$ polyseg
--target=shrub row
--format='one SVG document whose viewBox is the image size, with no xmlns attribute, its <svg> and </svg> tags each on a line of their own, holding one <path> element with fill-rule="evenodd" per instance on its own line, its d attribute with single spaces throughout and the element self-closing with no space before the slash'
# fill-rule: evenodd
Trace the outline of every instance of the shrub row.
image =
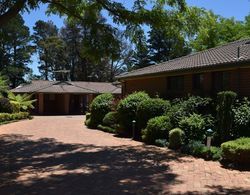
<svg viewBox="0 0 250 195">
<path fill-rule="evenodd" d="M 20 112 L 18 113 L 11 113 L 13 114 L 7 113 L 0 113 L 0 123 L 14 120 L 17 120 L 29 118 L 29 113 L 27 112 Z"/>
</svg>

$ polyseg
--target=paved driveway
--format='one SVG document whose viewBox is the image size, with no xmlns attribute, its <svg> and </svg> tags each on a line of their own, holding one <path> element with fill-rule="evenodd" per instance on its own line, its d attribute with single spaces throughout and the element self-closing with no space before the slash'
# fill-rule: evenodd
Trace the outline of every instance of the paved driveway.
<svg viewBox="0 0 250 195">
<path fill-rule="evenodd" d="M 161 149 L 151 146 L 145 146 L 139 142 L 131 141 L 130 139 L 118 138 L 113 135 L 96 130 L 89 130 L 83 124 L 84 118 L 80 116 L 44 116 L 42 117 L 36 117 L 32 120 L 26 120 L 10 124 L 0 126 L 0 194 L 39 194 L 43 195 L 56 194 L 129 194 L 202 194 L 206 193 L 225 194 L 250 194 L 250 172 L 244 171 L 224 169 L 218 162 L 206 161 L 179 154 L 166 149 Z"/>
</svg>

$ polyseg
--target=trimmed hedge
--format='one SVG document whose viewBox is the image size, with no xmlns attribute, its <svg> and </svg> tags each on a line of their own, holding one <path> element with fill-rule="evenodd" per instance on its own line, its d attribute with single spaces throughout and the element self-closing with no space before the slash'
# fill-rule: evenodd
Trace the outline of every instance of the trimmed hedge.
<svg viewBox="0 0 250 195">
<path fill-rule="evenodd" d="M 118 113 L 116 112 L 110 112 L 106 114 L 103 119 L 103 124 L 106 126 L 110 127 L 114 127 L 118 122 Z"/>
<path fill-rule="evenodd" d="M 217 147 L 213 147 L 213 146 L 209 148 L 207 147 L 199 141 L 194 141 L 192 140 L 191 142 L 186 145 L 182 148 L 182 152 L 189 154 L 193 156 L 202 158 L 208 160 L 220 160 L 221 158 L 221 149 Z"/>
<path fill-rule="evenodd" d="M 12 113 L 13 111 L 13 107 L 9 101 L 9 99 L 7 98 L 0 98 L 0 113 Z"/>
<path fill-rule="evenodd" d="M 145 128 L 149 119 L 153 118 L 157 116 L 161 116 L 170 109 L 171 106 L 169 101 L 158 98 L 150 98 L 139 103 L 137 110 L 136 116 L 137 120 L 137 127 L 139 131 Z"/>
<path fill-rule="evenodd" d="M 243 164 L 249 164 L 250 162 L 250 139 L 249 137 L 247 138 L 242 137 L 235 140 L 226 142 L 221 144 L 222 154 L 222 156 L 224 160 L 236 163 Z"/>
<path fill-rule="evenodd" d="M 107 94 L 102 94 L 97 96 L 92 102 L 90 106 L 90 110 L 91 114 L 89 119 L 85 122 L 86 125 L 91 128 L 95 128 L 100 124 L 102 124 L 103 119 L 106 114 L 112 110 L 113 102 L 113 98 L 112 94 L 106 93 Z"/>
<path fill-rule="evenodd" d="M 97 128 L 105 132 L 111 133 L 115 133 L 116 131 L 117 130 L 111 127 L 102 125 L 98 125 Z"/>
<path fill-rule="evenodd" d="M 136 116 L 137 108 L 140 103 L 141 102 L 150 98 L 149 95 L 144 92 L 136 92 L 131 94 L 119 102 L 117 109 L 119 120 L 119 128 L 117 129 L 118 131 L 117 133 L 119 134 L 132 135 L 132 121 L 136 119 Z"/>
<path fill-rule="evenodd" d="M 151 119 L 148 121 L 146 129 L 145 128 L 142 132 L 142 140 L 147 143 L 150 144 L 155 144 L 155 141 L 158 139 L 168 139 L 168 135 L 169 131 L 173 128 L 169 117 L 167 116 L 160 116 Z"/>
<path fill-rule="evenodd" d="M 11 113 L 13 114 L 7 113 L 0 113 L 0 123 L 1 123 L 14 120 L 19 120 L 29 118 L 30 116 L 28 112 L 21 112 L 17 113 Z"/>
<path fill-rule="evenodd" d="M 179 149 L 182 145 L 184 141 L 184 132 L 179 128 L 174 128 L 176 129 L 172 129 L 169 133 L 169 148 L 174 149 Z"/>
</svg>

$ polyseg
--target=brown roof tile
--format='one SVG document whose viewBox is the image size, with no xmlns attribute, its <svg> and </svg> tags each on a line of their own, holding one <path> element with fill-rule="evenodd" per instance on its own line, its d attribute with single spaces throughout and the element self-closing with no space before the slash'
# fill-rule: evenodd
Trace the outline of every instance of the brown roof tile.
<svg viewBox="0 0 250 195">
<path fill-rule="evenodd" d="M 198 68 L 204 68 L 217 66 L 222 65 L 227 65 L 229 66 L 236 63 L 250 62 L 250 39 L 244 39 L 213 48 L 178 58 L 158 64 L 139 69 L 117 76 L 118 79 L 124 79 L 132 77 L 144 76 L 148 75 L 152 75 L 160 73 L 171 72 L 183 70 L 192 70 Z M 238 54 L 238 48 L 240 48 L 239 51 L 240 58 L 237 58 Z"/>
<path fill-rule="evenodd" d="M 33 93 L 37 92 L 46 93 L 91 93 L 93 94 L 106 93 L 121 94 L 121 88 L 116 86 L 111 83 L 99 82 L 89 82 L 75 81 L 77 82 L 69 81 L 64 82 L 56 81 L 55 81 L 33 80 L 30 84 L 26 84 L 22 86 L 20 86 L 14 89 L 12 89 L 12 92 L 19 93 Z"/>
</svg>

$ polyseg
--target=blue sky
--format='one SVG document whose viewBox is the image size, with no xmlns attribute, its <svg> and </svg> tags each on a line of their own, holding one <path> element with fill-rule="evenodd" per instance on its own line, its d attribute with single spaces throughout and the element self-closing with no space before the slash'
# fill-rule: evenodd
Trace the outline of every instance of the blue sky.
<svg viewBox="0 0 250 195">
<path fill-rule="evenodd" d="M 238 20 L 244 20 L 244 17 L 250 13 L 250 0 L 186 0 L 187 4 L 190 6 L 194 6 L 206 8 L 206 9 L 211 10 L 216 14 L 221 15 L 224 17 L 231 18 L 229 17 L 234 17 Z M 45 13 L 46 9 L 46 5 L 41 5 L 40 8 L 29 13 L 24 13 L 23 16 L 25 23 L 30 29 L 31 33 L 33 32 L 33 29 L 32 29 L 34 25 L 37 20 L 43 20 L 45 21 L 52 20 L 57 26 L 59 28 L 63 26 L 63 19 L 56 15 L 52 15 L 48 16 Z M 32 59 L 33 62 L 29 65 L 34 71 L 35 74 L 38 74 L 37 66 L 38 66 L 37 60 L 37 56 L 33 54 Z M 131 0 L 118 0 L 122 3 L 127 7 L 131 6 L 133 1 Z"/>
</svg>

